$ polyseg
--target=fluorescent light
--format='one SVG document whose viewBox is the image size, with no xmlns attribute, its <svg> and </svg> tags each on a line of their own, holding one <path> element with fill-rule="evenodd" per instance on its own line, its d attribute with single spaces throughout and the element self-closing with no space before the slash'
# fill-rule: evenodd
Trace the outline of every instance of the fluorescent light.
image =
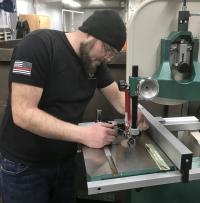
<svg viewBox="0 0 200 203">
<path fill-rule="evenodd" d="M 96 5 L 103 5 L 101 6 L 106 5 L 104 4 L 106 3 L 101 0 L 91 0 L 89 4 L 89 5 L 93 6 L 91 5 L 95 6 L 94 5 L 98 6 Z"/>
<path fill-rule="evenodd" d="M 73 0 L 62 0 L 62 3 L 67 4 L 72 7 L 81 7 L 81 4 Z"/>
</svg>

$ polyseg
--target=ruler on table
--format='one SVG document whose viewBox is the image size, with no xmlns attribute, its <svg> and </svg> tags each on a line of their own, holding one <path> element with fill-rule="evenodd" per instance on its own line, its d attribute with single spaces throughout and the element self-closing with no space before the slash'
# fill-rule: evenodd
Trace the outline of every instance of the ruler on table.
<svg viewBox="0 0 200 203">
<path fill-rule="evenodd" d="M 114 176 L 118 175 L 118 171 L 116 167 L 113 159 L 109 148 L 110 147 L 106 146 L 104 148 L 104 152 L 108 161 L 110 168 L 112 172 L 113 177 Z"/>
</svg>

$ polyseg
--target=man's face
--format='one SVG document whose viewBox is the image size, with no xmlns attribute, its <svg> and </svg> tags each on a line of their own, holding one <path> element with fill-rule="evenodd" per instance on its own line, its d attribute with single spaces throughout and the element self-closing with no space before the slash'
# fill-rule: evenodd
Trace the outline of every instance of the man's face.
<svg viewBox="0 0 200 203">
<path fill-rule="evenodd" d="M 80 57 L 84 65 L 85 69 L 88 74 L 93 75 L 96 71 L 98 66 L 102 63 L 110 61 L 111 59 L 116 53 L 113 52 L 114 49 L 112 48 L 108 49 L 109 45 L 108 45 L 97 39 L 93 37 L 90 37 L 90 38 L 80 44 Z"/>
<path fill-rule="evenodd" d="M 95 47 L 96 39 L 91 39 L 91 40 L 83 42 L 80 45 L 80 57 L 84 65 L 85 69 L 88 74 L 92 74 L 93 75 L 96 71 L 97 67 L 103 62 L 103 59 L 97 56 L 94 56 L 93 49 L 95 52 Z"/>
</svg>

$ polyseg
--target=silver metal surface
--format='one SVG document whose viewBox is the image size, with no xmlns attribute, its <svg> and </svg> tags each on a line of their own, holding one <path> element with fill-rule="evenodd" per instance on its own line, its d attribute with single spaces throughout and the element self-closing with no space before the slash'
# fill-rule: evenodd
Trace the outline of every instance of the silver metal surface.
<svg viewBox="0 0 200 203">
<path fill-rule="evenodd" d="M 189 181 L 200 180 L 200 167 L 198 168 L 192 169 L 190 170 Z"/>
<path fill-rule="evenodd" d="M 200 155 L 200 146 L 196 139 L 191 135 L 189 131 L 183 131 L 185 132 L 181 131 L 183 132 L 178 132 L 178 134 L 177 138 L 186 146 L 187 146 L 187 148 L 191 150 L 193 154 L 193 157 L 199 157 Z"/>
<path fill-rule="evenodd" d="M 142 112 L 148 121 L 150 126 L 149 130 L 148 130 L 153 139 L 162 149 L 172 161 L 176 166 L 180 170 L 183 165 L 183 163 L 181 162 L 185 161 L 184 163 L 185 165 L 188 169 L 192 167 L 191 166 L 192 160 L 191 162 L 192 156 L 192 152 L 182 143 L 166 128 L 160 123 L 158 122 L 156 118 L 151 115 L 147 110 L 140 105 L 139 104 L 139 108 Z M 189 162 L 187 158 L 187 160 L 183 160 L 183 156 L 187 156 L 190 158 Z"/>
<path fill-rule="evenodd" d="M 170 131 L 193 131 L 200 130 L 200 123 L 198 119 L 196 117 L 192 116 L 187 116 L 189 117 L 181 117 L 165 118 L 158 118 L 157 120 L 161 123 Z"/>
<path fill-rule="evenodd" d="M 159 92 L 159 86 L 158 81 L 151 78 L 145 78 L 141 80 L 140 80 L 138 84 L 138 92 L 140 97 L 144 99 L 151 99 L 157 96 Z"/>
<path fill-rule="evenodd" d="M 127 177 L 104 180 L 89 182 L 87 183 L 88 189 L 88 194 L 95 194 L 108 192 L 115 191 L 131 189 L 159 185 L 174 183 L 181 182 L 181 173 L 178 171 L 173 171 L 175 172 L 169 171 L 171 172 L 163 172 L 159 173 L 142 175 L 136 176 Z"/>
<path fill-rule="evenodd" d="M 170 49 L 170 59 L 169 59 L 172 75 L 172 76 L 176 81 L 180 81 L 190 76 L 190 73 L 180 69 L 181 67 L 180 65 L 183 63 L 188 64 L 189 66 L 190 62 L 190 57 L 192 49 L 192 47 L 191 43 L 183 39 L 182 38 L 181 43 L 176 44 L 178 43 L 171 44 Z"/>
<path fill-rule="evenodd" d="M 117 144 L 109 146 L 110 151 L 112 155 L 113 160 L 118 172 L 118 176 L 121 177 L 134 175 L 145 174 L 155 172 L 160 172 L 160 170 L 154 161 L 148 153 L 145 147 L 145 144 L 151 144 L 155 147 L 158 152 L 168 165 L 168 166 L 173 167 L 172 163 L 160 149 L 149 137 L 145 132 L 141 136 L 137 137 L 135 147 L 130 149 L 126 144 L 126 139 L 122 139 L 120 144 Z M 85 163 L 88 180 L 89 181 L 99 180 L 104 179 L 112 178 L 113 174 L 106 157 L 104 151 L 101 149 L 93 149 L 83 146 L 83 152 Z"/>
<path fill-rule="evenodd" d="M 190 16 L 200 16 L 200 13 L 190 13 Z"/>
<path fill-rule="evenodd" d="M 188 116 L 186 117 L 181 117 L 163 118 L 157 118 L 157 120 L 165 126 L 168 130 L 173 131 L 177 131 L 177 137 L 186 147 L 192 151 L 193 155 L 193 157 L 199 157 L 200 155 L 200 146 L 197 140 L 191 135 L 190 131 L 196 131 L 200 130 L 200 124 L 199 119 L 193 116 Z"/>
<path fill-rule="evenodd" d="M 181 43 L 177 46 L 179 47 L 179 51 L 178 62 L 186 62 L 184 63 L 188 62 L 187 57 L 188 59 L 187 54 L 187 50 L 188 44 L 186 43 Z"/>
<path fill-rule="evenodd" d="M 142 175 L 136 176 L 117 178 L 113 179 L 96 181 L 90 182 L 87 183 L 88 189 L 88 194 L 94 194 L 124 190 L 152 186 L 168 184 L 177 183 L 181 182 L 181 178 L 182 174 L 178 171 L 170 171 L 168 172 L 163 172 L 159 173 Z M 200 179 L 200 168 L 195 168 L 197 169 L 191 169 L 189 175 L 189 181 L 193 181 L 198 180 Z"/>
<path fill-rule="evenodd" d="M 108 162 L 104 152 L 102 149 L 97 149 L 89 148 L 85 146 L 83 146 L 82 150 L 83 152 L 85 164 L 87 174 L 88 178 L 93 177 L 98 177 L 104 174 L 104 176 L 109 175 L 112 173 Z"/>
<path fill-rule="evenodd" d="M 129 131 L 130 131 L 130 135 L 133 136 L 138 136 L 140 132 L 138 128 L 130 128 Z"/>
</svg>

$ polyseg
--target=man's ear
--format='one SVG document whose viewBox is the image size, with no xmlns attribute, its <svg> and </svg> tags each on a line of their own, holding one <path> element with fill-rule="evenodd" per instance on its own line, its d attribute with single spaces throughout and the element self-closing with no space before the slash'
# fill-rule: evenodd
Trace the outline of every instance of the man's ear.
<svg viewBox="0 0 200 203">
<path fill-rule="evenodd" d="M 85 34 L 84 37 L 84 41 L 86 42 L 91 40 L 92 38 L 90 37 L 93 37 L 89 34 L 87 33 L 83 33 Z"/>
<path fill-rule="evenodd" d="M 85 34 L 87 34 L 86 38 L 90 40 L 97 39 L 95 37 L 87 33 Z"/>
<path fill-rule="evenodd" d="M 86 39 L 90 38 L 91 35 L 87 33 L 85 33 L 85 35 Z"/>
</svg>

